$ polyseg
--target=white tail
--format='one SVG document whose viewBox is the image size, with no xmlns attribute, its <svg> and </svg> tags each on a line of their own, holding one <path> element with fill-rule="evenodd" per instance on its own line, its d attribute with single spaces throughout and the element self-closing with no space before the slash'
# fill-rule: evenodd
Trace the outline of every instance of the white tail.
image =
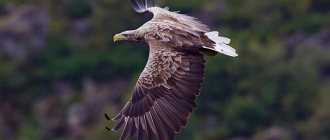
<svg viewBox="0 0 330 140">
<path fill-rule="evenodd" d="M 214 50 L 213 48 L 205 47 L 204 45 L 204 48 L 213 50 L 226 55 L 234 57 L 236 57 L 239 55 L 236 52 L 236 50 L 228 45 L 226 44 L 229 44 L 231 40 L 228 38 L 223 37 L 219 36 L 219 32 L 215 31 L 210 32 L 204 34 L 206 35 L 206 36 L 217 44 L 214 45 Z"/>
</svg>

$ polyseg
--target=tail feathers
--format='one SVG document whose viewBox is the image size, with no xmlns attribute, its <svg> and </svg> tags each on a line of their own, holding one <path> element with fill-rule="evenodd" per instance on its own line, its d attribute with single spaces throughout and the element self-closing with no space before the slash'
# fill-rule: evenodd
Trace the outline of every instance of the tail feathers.
<svg viewBox="0 0 330 140">
<path fill-rule="evenodd" d="M 226 55 L 233 57 L 237 57 L 238 55 L 236 52 L 236 50 L 229 46 L 225 44 L 221 45 L 217 44 L 215 47 L 215 50 Z"/>
<path fill-rule="evenodd" d="M 236 57 L 238 56 L 238 53 L 237 55 L 236 50 L 228 45 L 226 44 L 229 44 L 231 40 L 228 38 L 223 37 L 219 36 L 219 32 L 215 31 L 213 31 L 211 32 L 205 33 L 206 36 L 210 39 L 216 43 L 214 46 L 215 47 L 210 50 L 218 51 L 216 52 L 222 53 L 229 56 Z M 205 47 L 203 48 L 209 49 L 211 48 L 207 47 Z"/>
</svg>

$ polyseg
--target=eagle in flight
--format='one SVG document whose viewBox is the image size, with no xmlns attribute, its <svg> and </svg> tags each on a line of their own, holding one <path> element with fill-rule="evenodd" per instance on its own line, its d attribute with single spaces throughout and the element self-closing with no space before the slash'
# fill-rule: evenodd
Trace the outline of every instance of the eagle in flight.
<svg viewBox="0 0 330 140">
<path fill-rule="evenodd" d="M 136 84 L 132 96 L 117 116 L 112 119 L 116 122 L 115 127 L 111 130 L 116 131 L 123 127 L 123 131 L 120 140 L 125 140 L 130 136 L 136 136 L 137 140 L 173 140 L 175 133 L 179 133 L 182 127 L 186 126 L 188 117 L 196 107 L 196 98 L 200 93 L 201 87 L 204 77 L 204 66 L 205 60 L 204 55 L 215 55 L 219 53 L 234 57 L 238 56 L 235 49 L 229 46 L 230 39 L 219 36 L 217 31 L 210 32 L 209 28 L 193 17 L 170 11 L 166 8 L 161 8 L 156 6 L 154 0 L 131 0 L 134 10 L 139 13 L 146 12 L 150 12 L 154 15 L 152 19 L 137 29 L 133 30 L 125 31 L 114 36 L 114 42 L 120 41 L 141 42 L 146 42 L 149 46 L 149 56 L 148 61 Z M 109 120 L 108 114 L 104 116 Z"/>
</svg>

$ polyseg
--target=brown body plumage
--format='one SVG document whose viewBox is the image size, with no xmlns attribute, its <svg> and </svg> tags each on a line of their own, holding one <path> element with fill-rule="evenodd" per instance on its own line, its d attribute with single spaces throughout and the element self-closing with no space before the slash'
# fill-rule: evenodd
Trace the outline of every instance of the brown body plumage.
<svg viewBox="0 0 330 140">
<path fill-rule="evenodd" d="M 133 91 L 133 95 L 118 115 L 114 119 L 117 123 L 113 130 L 117 130 L 123 127 L 123 133 L 120 139 L 124 140 L 133 135 L 137 134 L 137 140 L 147 139 L 152 140 L 174 140 L 174 134 L 179 132 L 187 123 L 187 119 L 189 115 L 196 107 L 196 96 L 199 95 L 204 76 L 204 53 L 213 54 L 217 54 L 216 44 L 218 43 L 205 34 L 209 32 L 209 28 L 192 17 L 173 12 L 157 7 L 152 7 L 145 10 L 154 13 L 154 18 L 137 29 L 125 32 L 115 35 L 114 40 L 143 41 L 149 44 L 149 58 L 147 63 L 137 82 Z"/>
</svg>

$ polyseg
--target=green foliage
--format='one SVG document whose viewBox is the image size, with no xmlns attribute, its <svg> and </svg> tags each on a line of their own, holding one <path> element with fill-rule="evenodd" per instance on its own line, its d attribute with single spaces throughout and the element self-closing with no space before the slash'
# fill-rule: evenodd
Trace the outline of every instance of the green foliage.
<svg viewBox="0 0 330 140">
<path fill-rule="evenodd" d="M 92 8 L 88 1 L 86 0 L 71 0 L 73 1 L 68 1 L 68 6 L 67 4 L 66 10 L 67 14 L 72 18 L 82 18 L 87 16 L 91 14 L 92 10 Z"/>
<path fill-rule="evenodd" d="M 16 139 L 21 140 L 34 140 L 41 139 L 42 133 L 41 135 L 41 131 L 37 124 L 27 121 L 25 121 L 22 125 L 20 129 L 20 133 L 18 138 Z M 31 118 L 30 120 L 32 120 Z"/>
</svg>

